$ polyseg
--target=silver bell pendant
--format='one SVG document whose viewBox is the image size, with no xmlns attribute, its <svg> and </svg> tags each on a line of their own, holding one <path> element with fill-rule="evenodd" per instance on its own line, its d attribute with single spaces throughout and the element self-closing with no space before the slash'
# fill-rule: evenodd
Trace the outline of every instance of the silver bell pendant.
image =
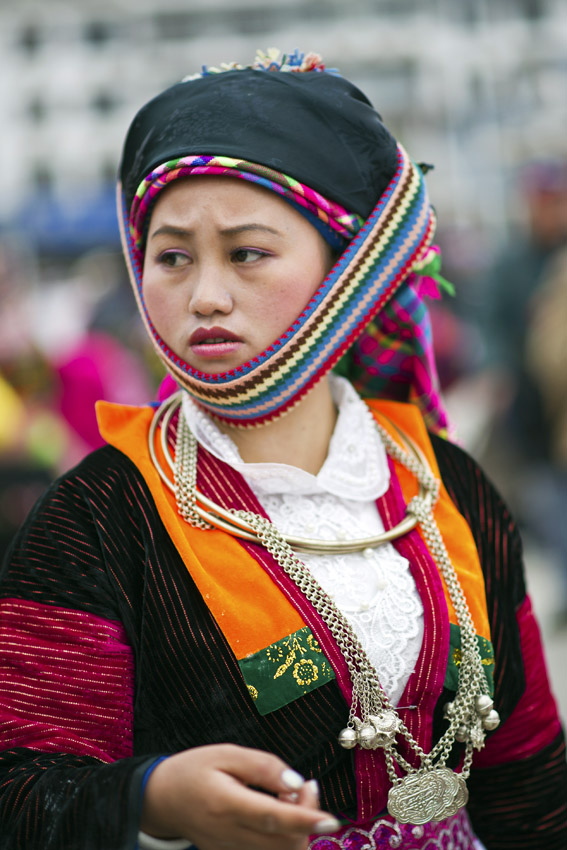
<svg viewBox="0 0 567 850">
<path fill-rule="evenodd" d="M 496 710 L 490 710 L 487 715 L 482 717 L 482 725 L 485 730 L 491 731 L 497 728 L 500 724 L 500 716 Z"/>
<path fill-rule="evenodd" d="M 358 732 L 353 727 L 346 727 L 338 734 L 338 744 L 345 749 L 349 750 L 355 748 L 358 743 Z"/>
<path fill-rule="evenodd" d="M 373 723 L 366 720 L 358 731 L 358 742 L 363 749 L 375 749 L 377 745 L 377 731 Z"/>
<path fill-rule="evenodd" d="M 498 713 L 494 708 L 493 700 L 487 694 L 483 694 L 477 697 L 475 704 L 476 711 L 482 723 L 482 727 L 488 731 L 492 731 L 498 727 L 500 723 L 500 717 Z"/>
<path fill-rule="evenodd" d="M 480 694 L 475 701 L 475 706 L 477 714 L 483 717 L 487 716 L 494 708 L 494 703 L 491 697 L 486 694 Z"/>
</svg>

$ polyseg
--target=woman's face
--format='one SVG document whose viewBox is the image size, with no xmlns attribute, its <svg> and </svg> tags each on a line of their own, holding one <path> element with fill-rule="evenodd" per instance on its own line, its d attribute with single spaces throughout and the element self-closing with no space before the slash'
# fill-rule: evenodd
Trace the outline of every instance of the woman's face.
<svg viewBox="0 0 567 850">
<path fill-rule="evenodd" d="M 178 356 L 200 371 L 214 374 L 239 366 L 262 352 L 294 323 L 332 266 L 331 250 L 317 230 L 289 204 L 268 190 L 240 179 L 209 176 L 194 176 L 175 183 L 160 194 L 151 216 L 143 272 L 143 291 L 148 312 L 159 335 Z"/>
</svg>

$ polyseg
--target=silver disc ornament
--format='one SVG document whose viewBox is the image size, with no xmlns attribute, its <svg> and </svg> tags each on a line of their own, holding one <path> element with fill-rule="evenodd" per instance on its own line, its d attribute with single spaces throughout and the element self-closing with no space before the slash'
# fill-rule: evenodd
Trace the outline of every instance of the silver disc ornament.
<svg viewBox="0 0 567 850">
<path fill-rule="evenodd" d="M 460 775 L 445 767 L 429 771 L 409 774 L 391 788 L 388 797 L 388 812 L 399 822 L 420 825 L 433 821 L 440 821 L 457 813 L 468 802 L 468 791 L 465 782 Z"/>
</svg>

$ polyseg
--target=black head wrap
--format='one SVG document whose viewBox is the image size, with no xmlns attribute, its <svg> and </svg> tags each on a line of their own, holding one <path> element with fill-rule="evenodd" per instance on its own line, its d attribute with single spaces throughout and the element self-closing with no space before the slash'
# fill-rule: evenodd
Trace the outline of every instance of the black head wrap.
<svg viewBox="0 0 567 850">
<path fill-rule="evenodd" d="M 209 75 L 173 86 L 154 98 L 139 111 L 131 126 L 126 139 L 120 173 L 128 210 L 140 182 L 158 165 L 181 156 L 208 154 L 232 157 L 258 163 L 291 176 L 366 219 L 394 175 L 397 165 L 396 142 L 364 94 L 342 77 L 316 71 L 301 73 L 277 73 L 251 69 L 244 69 Z"/>
</svg>

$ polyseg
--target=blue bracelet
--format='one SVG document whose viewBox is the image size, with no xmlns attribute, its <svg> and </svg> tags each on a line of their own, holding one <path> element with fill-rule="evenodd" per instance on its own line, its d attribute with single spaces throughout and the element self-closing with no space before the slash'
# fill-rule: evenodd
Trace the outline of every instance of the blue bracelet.
<svg viewBox="0 0 567 850">
<path fill-rule="evenodd" d="M 142 798 L 144 793 L 150 776 L 153 771 L 157 766 L 159 764 L 165 760 L 169 756 L 161 756 L 154 761 L 147 769 L 143 777 L 141 789 Z"/>
</svg>

